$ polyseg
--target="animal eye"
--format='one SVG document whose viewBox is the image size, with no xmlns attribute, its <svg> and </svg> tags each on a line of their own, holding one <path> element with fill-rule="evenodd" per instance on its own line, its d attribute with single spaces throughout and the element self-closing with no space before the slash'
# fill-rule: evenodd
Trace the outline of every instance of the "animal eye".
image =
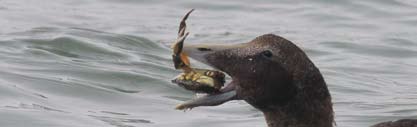
<svg viewBox="0 0 417 127">
<path fill-rule="evenodd" d="M 271 51 L 267 50 L 265 51 L 264 52 L 263 50 L 262 55 L 269 58 L 273 56 L 271 55 L 273 55 Z"/>
</svg>

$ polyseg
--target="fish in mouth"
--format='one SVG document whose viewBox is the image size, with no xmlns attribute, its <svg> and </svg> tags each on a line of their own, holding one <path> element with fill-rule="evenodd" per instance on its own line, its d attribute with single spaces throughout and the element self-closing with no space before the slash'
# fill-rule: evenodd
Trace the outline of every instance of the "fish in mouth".
<svg viewBox="0 0 417 127">
<path fill-rule="evenodd" d="M 172 46 L 173 52 L 173 62 L 176 69 L 180 69 L 184 71 L 174 79 L 173 78 L 172 82 L 187 90 L 192 91 L 198 93 L 206 93 L 206 95 L 190 100 L 176 106 L 176 109 L 180 110 L 189 109 L 200 106 L 212 106 L 219 105 L 225 102 L 232 100 L 237 99 L 236 92 L 233 83 L 229 83 L 228 85 L 224 86 L 225 80 L 225 74 L 220 70 L 212 70 L 208 69 L 192 68 L 189 61 L 188 56 L 190 55 L 195 56 L 199 56 L 199 54 L 188 54 L 193 52 L 192 51 L 184 48 L 184 41 L 189 34 L 189 32 L 186 32 L 186 20 L 190 14 L 195 9 L 192 9 L 185 15 L 180 23 L 177 39 Z M 202 51 L 210 51 L 213 49 L 207 48 L 195 48 L 196 49 Z M 193 46 L 189 48 L 194 48 Z M 200 61 L 198 58 L 196 60 Z"/>
</svg>

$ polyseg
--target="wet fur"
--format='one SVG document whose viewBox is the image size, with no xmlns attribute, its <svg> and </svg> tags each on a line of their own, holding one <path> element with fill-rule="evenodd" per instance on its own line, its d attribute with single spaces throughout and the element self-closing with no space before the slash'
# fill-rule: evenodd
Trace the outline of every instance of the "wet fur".
<svg viewBox="0 0 417 127">
<path fill-rule="evenodd" d="M 237 84 L 237 96 L 263 112 L 266 120 L 269 127 L 331 127 L 335 125 L 331 97 L 329 91 L 322 75 L 319 70 L 302 50 L 288 40 L 272 34 L 267 34 L 258 37 L 249 43 L 239 44 L 238 48 L 229 49 L 212 53 L 205 56 L 207 61 L 212 66 L 224 71 L 230 75 L 233 79 L 233 83 Z M 394 122 L 385 122 L 371 127 L 417 127 L 417 120 L 401 120 Z M 270 57 L 266 57 L 262 53 L 269 50 L 273 55 Z"/>
<path fill-rule="evenodd" d="M 238 96 L 243 99 L 256 108 L 263 112 L 267 121 L 269 127 L 302 127 L 306 126 L 315 127 L 331 127 L 333 123 L 333 112 L 330 94 L 320 72 L 308 58 L 305 53 L 291 42 L 281 37 L 274 35 L 268 34 L 259 37 L 246 44 L 238 48 L 221 51 L 206 56 L 208 61 L 214 66 L 224 71 L 232 76 L 234 82 L 238 84 L 237 89 Z M 263 51 L 268 51 L 272 52 L 273 56 L 269 58 L 262 55 Z"/>
</svg>

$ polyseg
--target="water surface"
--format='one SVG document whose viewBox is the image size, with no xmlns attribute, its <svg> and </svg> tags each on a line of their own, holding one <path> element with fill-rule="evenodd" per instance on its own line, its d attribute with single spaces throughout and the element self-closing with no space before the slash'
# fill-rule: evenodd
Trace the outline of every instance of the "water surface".
<svg viewBox="0 0 417 127">
<path fill-rule="evenodd" d="M 204 107 L 185 112 L 173 110 L 175 105 L 193 97 L 193 93 L 184 90 L 170 83 L 170 79 L 179 73 L 173 69 L 169 45 L 175 39 L 179 20 L 191 8 L 197 9 L 188 20 L 191 34 L 186 43 L 240 43 L 249 41 L 257 36 L 267 33 L 273 33 L 289 39 L 305 50 L 324 75 L 332 94 L 337 125 L 341 127 L 364 127 L 380 121 L 393 120 L 401 118 L 417 118 L 417 36 L 417 4 L 411 0 L 319 0 L 315 1 L 305 0 L 263 1 L 255 2 L 247 0 L 239 1 L 209 1 L 199 0 L 195 1 L 131 0 L 42 0 L 2 0 L 0 4 L 0 99 L 0 125 L 6 127 L 40 127 L 51 126 L 74 127 L 161 127 L 169 126 L 182 127 L 216 127 L 220 126 L 241 127 L 266 127 L 261 113 L 242 101 L 233 101 L 217 107 Z"/>
</svg>

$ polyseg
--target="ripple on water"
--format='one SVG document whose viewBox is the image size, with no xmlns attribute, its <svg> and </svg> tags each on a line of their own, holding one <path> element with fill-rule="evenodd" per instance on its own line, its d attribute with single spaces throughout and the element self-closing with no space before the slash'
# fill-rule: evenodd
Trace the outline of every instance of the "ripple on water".
<svg viewBox="0 0 417 127">
<path fill-rule="evenodd" d="M 187 42 L 220 42 L 234 43 L 247 42 L 259 35 L 273 32 L 295 42 L 303 48 L 323 73 L 332 93 L 337 125 L 357 127 L 367 126 L 377 122 L 402 118 L 413 118 L 417 113 L 412 109 L 417 109 L 415 102 L 416 98 L 417 52 L 416 37 L 417 5 L 414 0 L 302 0 L 262 1 L 254 2 L 250 0 L 231 1 L 217 0 L 208 2 L 203 0 L 191 1 L 184 0 L 174 1 L 160 1 L 116 0 L 92 1 L 70 0 L 63 1 L 49 0 L 44 2 L 15 0 L 2 2 L 0 24 L 5 24 L 0 31 L 0 110 L 0 122 L 2 126 L 42 127 L 46 126 L 97 127 L 132 126 L 176 126 L 187 127 L 200 126 L 204 127 L 223 126 L 266 126 L 261 112 L 243 102 L 235 101 L 216 107 L 197 108 L 185 113 L 172 109 L 176 104 L 192 98 L 193 94 L 171 84 L 170 79 L 180 72 L 172 69 L 170 45 L 177 32 L 179 18 L 190 8 L 197 9 L 189 21 L 190 35 Z"/>
<path fill-rule="evenodd" d="M 118 127 L 136 127 L 137 125 L 144 124 L 152 124 L 152 122 L 148 120 L 142 119 L 123 118 L 113 117 L 106 116 L 102 116 L 88 115 L 94 118 L 115 126 Z"/>
</svg>

